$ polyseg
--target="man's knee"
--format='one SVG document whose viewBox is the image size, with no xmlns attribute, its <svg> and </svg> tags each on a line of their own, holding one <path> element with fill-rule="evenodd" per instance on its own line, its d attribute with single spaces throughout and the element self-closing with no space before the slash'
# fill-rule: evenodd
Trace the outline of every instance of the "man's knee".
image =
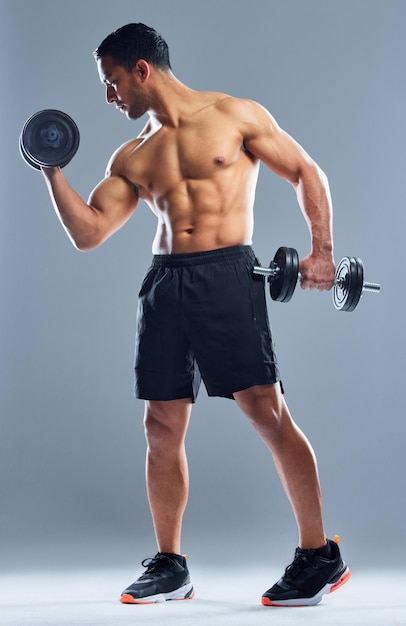
<svg viewBox="0 0 406 626">
<path fill-rule="evenodd" d="M 279 383 L 274 384 L 258 385 L 234 394 L 235 399 L 242 411 L 246 414 L 248 418 L 254 421 L 263 419 L 272 420 L 279 420 L 287 411 L 287 407 Z"/>
<path fill-rule="evenodd" d="M 166 402 L 156 401 L 146 401 L 145 406 L 144 422 L 145 434 L 149 447 L 159 447 L 183 441 L 186 433 L 189 421 L 191 409 L 191 402 L 187 400 L 179 400 Z"/>
</svg>

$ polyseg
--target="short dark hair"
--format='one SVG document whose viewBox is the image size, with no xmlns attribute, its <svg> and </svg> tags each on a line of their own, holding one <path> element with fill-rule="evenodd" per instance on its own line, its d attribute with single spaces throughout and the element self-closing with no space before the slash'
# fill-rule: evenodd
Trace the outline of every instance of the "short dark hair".
<svg viewBox="0 0 406 626">
<path fill-rule="evenodd" d="M 171 69 L 168 46 L 160 34 L 154 29 L 142 23 L 131 23 L 123 26 L 106 37 L 94 52 L 93 54 L 96 59 L 106 56 L 111 56 L 116 64 L 123 66 L 129 73 L 139 59 L 143 59 L 149 63 L 160 69 L 167 70 Z"/>
</svg>

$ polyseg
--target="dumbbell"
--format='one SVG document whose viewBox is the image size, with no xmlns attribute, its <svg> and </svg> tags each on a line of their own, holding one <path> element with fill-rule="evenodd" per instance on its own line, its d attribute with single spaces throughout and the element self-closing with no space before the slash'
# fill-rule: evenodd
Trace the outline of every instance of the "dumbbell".
<svg viewBox="0 0 406 626">
<path fill-rule="evenodd" d="M 361 259 L 354 257 L 344 257 L 337 266 L 332 292 L 334 307 L 338 310 L 350 312 L 356 308 L 364 291 L 375 292 L 380 292 L 380 285 L 376 283 L 364 282 L 364 267 Z M 257 266 L 253 268 L 254 273 L 268 278 L 271 298 L 276 301 L 283 302 L 288 302 L 292 297 L 297 284 L 301 277 L 299 270 L 299 259 L 297 251 L 293 248 L 280 247 L 277 251 L 268 268 Z"/>
<path fill-rule="evenodd" d="M 33 114 L 25 123 L 21 132 L 19 142 L 20 153 L 28 165 L 40 171 L 41 167 L 64 167 L 69 163 L 78 150 L 80 138 L 78 127 L 71 117 L 62 111 L 51 109 L 46 109 Z"/>
</svg>

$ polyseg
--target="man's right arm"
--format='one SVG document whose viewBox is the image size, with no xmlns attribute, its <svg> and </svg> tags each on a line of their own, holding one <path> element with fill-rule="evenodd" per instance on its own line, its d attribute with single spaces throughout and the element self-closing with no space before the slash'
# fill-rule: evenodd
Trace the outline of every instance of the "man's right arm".
<svg viewBox="0 0 406 626">
<path fill-rule="evenodd" d="M 96 187 L 90 195 L 87 204 L 70 185 L 62 172 L 60 168 L 44 168 L 42 169 L 55 210 L 68 236 L 76 248 L 83 251 L 91 250 L 100 245 L 125 224 L 135 210 L 138 202 L 138 194 L 135 186 L 121 176 L 109 174 Z"/>
</svg>

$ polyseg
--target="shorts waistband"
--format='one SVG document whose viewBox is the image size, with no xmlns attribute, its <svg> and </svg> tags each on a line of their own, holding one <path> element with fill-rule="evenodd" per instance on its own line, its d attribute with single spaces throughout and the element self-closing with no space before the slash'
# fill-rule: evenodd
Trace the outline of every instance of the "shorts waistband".
<svg viewBox="0 0 406 626">
<path fill-rule="evenodd" d="M 152 262 L 152 267 L 176 267 L 189 266 L 221 262 L 238 259 L 245 259 L 254 261 L 256 258 L 253 249 L 249 244 L 229 247 L 206 251 L 182 254 L 154 255 Z"/>
</svg>

